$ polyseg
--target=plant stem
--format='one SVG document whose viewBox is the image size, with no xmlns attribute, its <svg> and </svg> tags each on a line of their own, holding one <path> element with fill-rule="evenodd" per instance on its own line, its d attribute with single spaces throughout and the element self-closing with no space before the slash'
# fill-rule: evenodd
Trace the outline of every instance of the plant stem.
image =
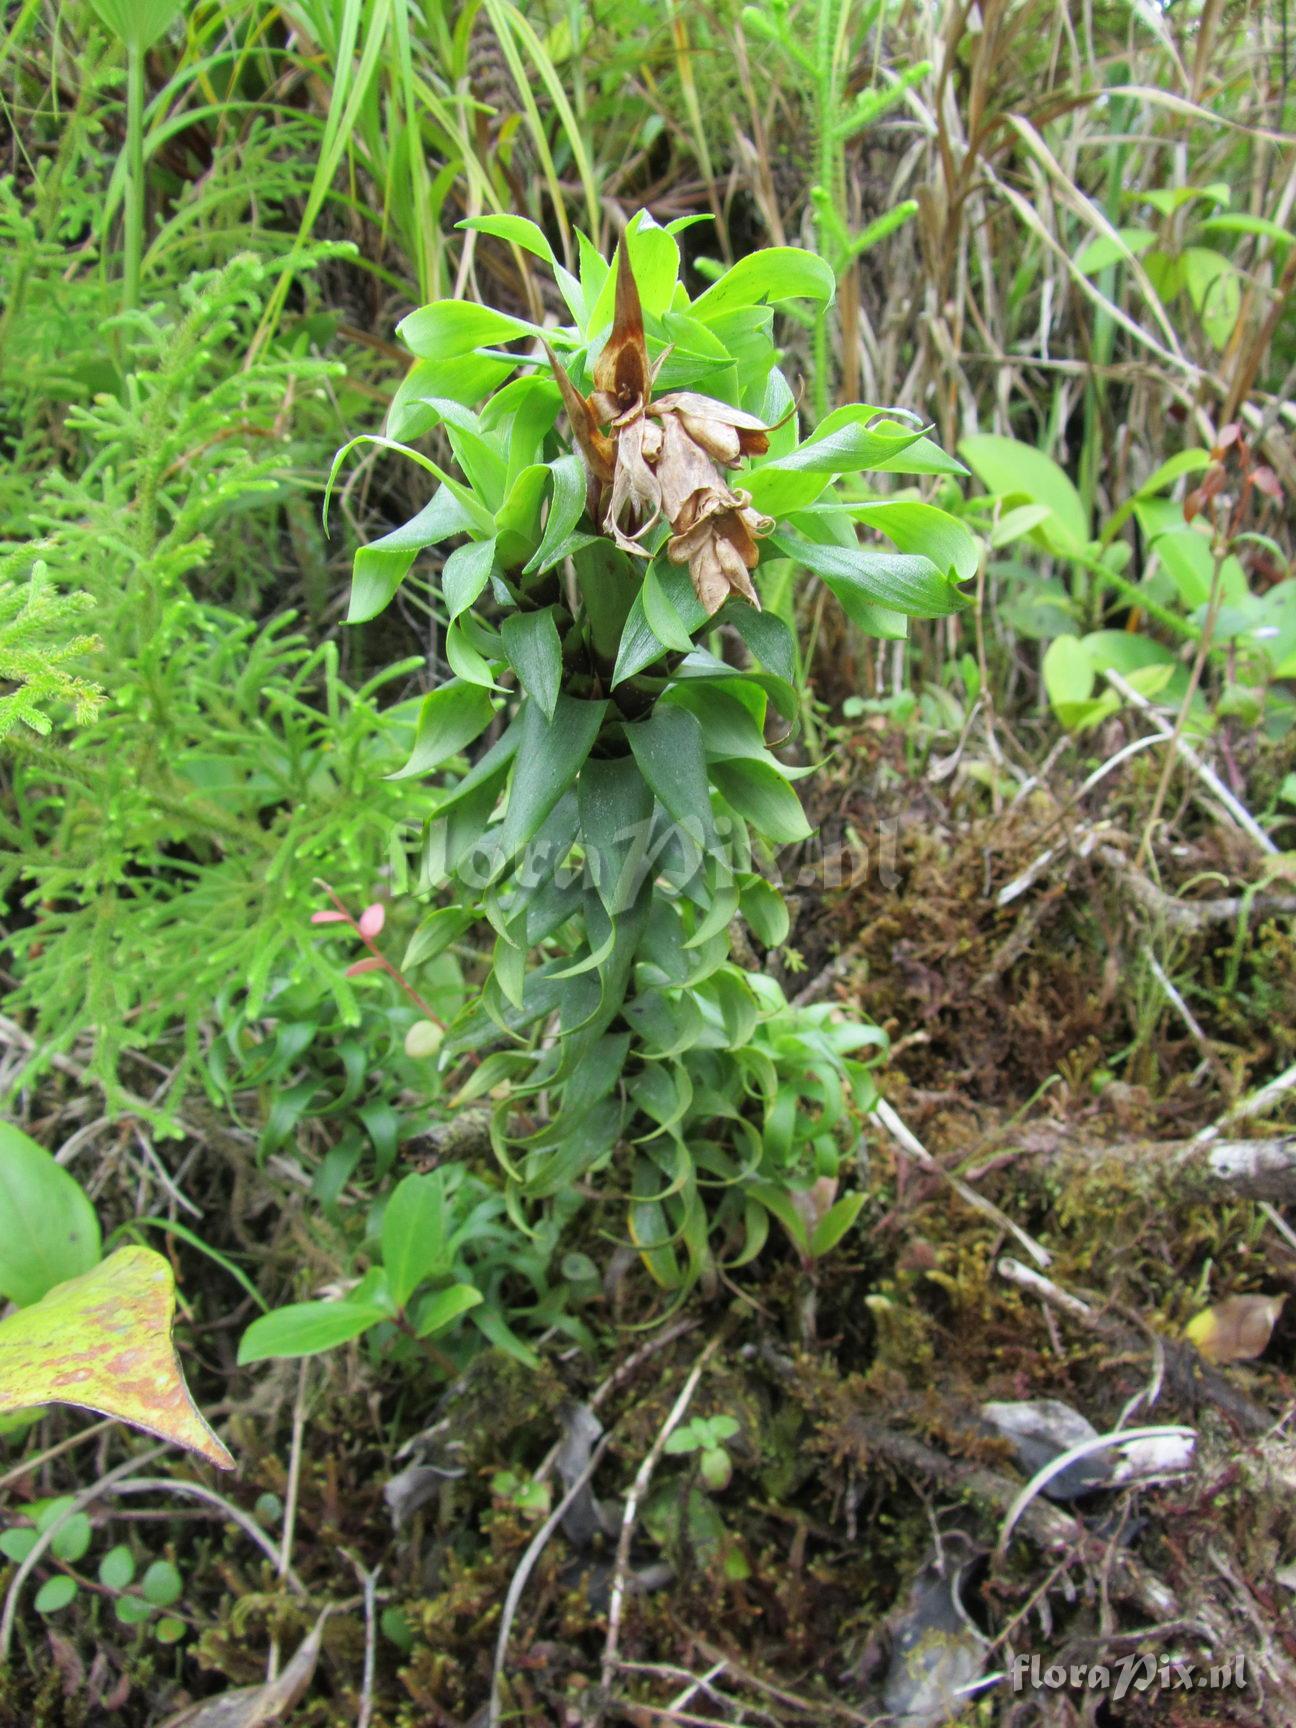
<svg viewBox="0 0 1296 1728">
<path fill-rule="evenodd" d="M 144 153 L 143 149 L 144 69 L 143 49 L 133 41 L 127 45 L 127 163 L 124 217 L 123 309 L 128 311 L 136 309 L 139 303 L 144 221 Z"/>
</svg>

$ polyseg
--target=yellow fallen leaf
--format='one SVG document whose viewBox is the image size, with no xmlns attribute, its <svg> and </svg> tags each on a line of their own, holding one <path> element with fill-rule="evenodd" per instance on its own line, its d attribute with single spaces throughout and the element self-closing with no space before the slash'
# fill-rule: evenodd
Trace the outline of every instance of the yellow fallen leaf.
<svg viewBox="0 0 1296 1728">
<path fill-rule="evenodd" d="M 1286 1300 L 1285 1296 L 1246 1294 L 1227 1298 L 1194 1316 L 1185 1329 L 1185 1336 L 1208 1362 L 1219 1364 L 1255 1359 L 1263 1353 Z"/>
<path fill-rule="evenodd" d="M 232 1469 L 235 1462 L 194 1405 L 172 1343 L 175 1290 L 171 1266 L 163 1256 L 140 1246 L 120 1249 L 91 1270 L 54 1287 L 41 1300 L 0 1321 L 0 1414 L 52 1402 L 72 1404 L 124 1422 L 196 1453 L 219 1468 Z"/>
</svg>

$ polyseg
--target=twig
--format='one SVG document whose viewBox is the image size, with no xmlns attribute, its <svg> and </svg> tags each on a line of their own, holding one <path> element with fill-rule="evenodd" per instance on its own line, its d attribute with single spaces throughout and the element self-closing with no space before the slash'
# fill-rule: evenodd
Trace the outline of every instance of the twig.
<svg viewBox="0 0 1296 1728">
<path fill-rule="evenodd" d="M 501 1720 L 502 1704 L 500 1688 L 512 1625 L 520 1598 L 536 1562 L 573 1501 L 590 1480 L 612 1438 L 610 1431 L 602 1437 L 592 1452 L 588 1462 L 531 1541 L 514 1573 L 503 1606 L 492 1676 L 488 1720 L 489 1728 L 497 1728 Z"/>
<path fill-rule="evenodd" d="M 1083 1440 L 1054 1457 L 1034 1474 L 1014 1500 L 1004 1517 L 995 1551 L 996 1558 L 1003 1558 L 1013 1529 L 1027 1508 L 1055 1477 L 1060 1475 L 1073 1463 L 1109 1448 L 1123 1446 L 1127 1441 L 1169 1438 L 1197 1438 L 1196 1430 L 1180 1425 L 1160 1425 L 1120 1430 Z"/>
<path fill-rule="evenodd" d="M 58 1533 L 69 1520 L 107 1490 L 121 1483 L 121 1479 L 150 1463 L 166 1451 L 166 1447 L 158 1445 L 137 1456 L 129 1458 L 72 1498 L 64 1511 L 37 1535 L 33 1545 L 21 1562 L 9 1584 L 0 1621 L 0 1669 L 8 1663 L 16 1610 L 22 1587 Z"/>
<path fill-rule="evenodd" d="M 1248 1097 L 1238 1101 L 1216 1123 L 1201 1130 L 1195 1138 L 1194 1145 L 1209 1144 L 1220 1136 L 1225 1126 L 1241 1120 L 1268 1114 L 1271 1107 L 1288 1092 L 1296 1088 L 1296 1065 L 1294 1065 Z"/>
<path fill-rule="evenodd" d="M 707 1364 L 719 1346 L 725 1334 L 721 1332 L 716 1335 L 701 1353 L 649 1451 L 642 1462 L 629 1490 L 624 1509 L 609 1604 L 608 1626 L 602 1665 L 602 1686 L 605 1693 L 609 1690 L 617 1663 L 617 1652 L 631 1542 L 639 1504 L 647 1489 L 667 1441 L 683 1417 L 694 1395 Z"/>
<path fill-rule="evenodd" d="M 56 1457 L 109 1429 L 117 1425 L 110 1419 L 104 1419 L 67 1437 L 31 1458 L 22 1460 L 0 1477 L 0 1490 L 7 1488 L 11 1483 L 36 1470 Z"/>
<path fill-rule="evenodd" d="M 874 1107 L 873 1113 L 902 1148 L 925 1168 L 938 1174 L 951 1185 L 965 1202 L 991 1219 L 1001 1228 L 1009 1232 L 1042 1268 L 1050 1265 L 1052 1257 L 1048 1251 L 993 1203 L 957 1176 L 945 1169 L 926 1149 L 885 1099 L 879 1099 Z"/>
<path fill-rule="evenodd" d="M 1140 710 L 1163 738 L 1170 742 L 1179 755 L 1229 813 L 1240 828 L 1249 835 L 1261 850 L 1275 856 L 1280 849 L 1249 812 L 1182 736 L 1177 736 L 1143 695 L 1137 691 L 1113 668 L 1106 668 L 1103 674 L 1124 698 Z"/>
</svg>

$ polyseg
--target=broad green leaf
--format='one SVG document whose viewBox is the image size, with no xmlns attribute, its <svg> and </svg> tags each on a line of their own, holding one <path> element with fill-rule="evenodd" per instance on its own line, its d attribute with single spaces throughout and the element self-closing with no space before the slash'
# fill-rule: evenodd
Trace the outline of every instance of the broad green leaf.
<svg viewBox="0 0 1296 1728">
<path fill-rule="evenodd" d="M 101 21 L 124 46 L 142 53 L 154 45 L 184 10 L 183 0 L 91 0 L 91 5 Z"/>
<path fill-rule="evenodd" d="M 778 769 L 763 760 L 735 759 L 710 763 L 710 777 L 728 803 L 766 838 L 778 844 L 792 843 L 806 838 L 812 833 L 796 794 Z"/>
<path fill-rule="evenodd" d="M 890 539 L 901 552 L 926 557 L 945 574 L 953 573 L 958 580 L 967 581 L 975 577 L 980 559 L 977 543 L 964 524 L 955 517 L 933 506 L 911 500 L 887 501 L 852 506 L 850 513 L 863 526 L 876 529 Z"/>
<path fill-rule="evenodd" d="M 1097 236 L 1085 246 L 1075 260 L 1075 267 L 1085 275 L 1095 275 L 1109 266 L 1129 259 L 1131 255 L 1137 257 L 1155 243 L 1156 235 L 1151 230 L 1129 227 L 1115 229 L 1116 239 L 1106 235 Z"/>
<path fill-rule="evenodd" d="M 394 393 L 387 417 L 386 432 L 393 439 L 408 442 L 422 437 L 438 423 L 441 415 L 431 403 L 446 399 L 470 406 L 479 402 L 506 379 L 514 369 L 510 360 L 469 352 L 438 359 L 415 360 Z"/>
<path fill-rule="evenodd" d="M 540 544 L 524 568 L 524 574 L 546 571 L 561 554 L 561 550 L 574 531 L 585 509 L 587 484 L 583 462 L 578 454 L 568 453 L 548 465 L 552 479 L 549 512 Z"/>
<path fill-rule="evenodd" d="M 472 613 L 464 613 L 451 622 L 446 632 L 444 646 L 446 658 L 457 677 L 467 683 L 489 690 L 498 688 L 491 666 L 478 645 L 479 641 L 489 650 L 491 642 L 498 649 L 499 641 L 483 632 L 469 630 Z"/>
<path fill-rule="evenodd" d="M 659 318 L 671 307 L 679 269 L 679 244 L 667 229 L 657 226 L 645 212 L 632 219 L 625 232 L 632 270 L 646 318 Z M 618 255 L 614 256 L 609 270 L 591 307 L 586 333 L 596 335 L 613 322 Z"/>
<path fill-rule="evenodd" d="M 1291 245 L 1295 237 L 1291 232 L 1272 220 L 1239 212 L 1230 212 L 1211 217 L 1201 223 L 1202 230 L 1207 233 L 1244 233 L 1256 235 L 1270 239 L 1276 246 L 1284 248 Z"/>
<path fill-rule="evenodd" d="M 1086 646 L 1073 635 L 1056 637 L 1045 652 L 1042 669 L 1045 688 L 1054 711 L 1061 724 L 1070 728 L 1075 726 L 1084 718 L 1093 690 L 1095 675 L 1093 662 Z"/>
<path fill-rule="evenodd" d="M 645 573 L 641 592 L 643 613 L 652 632 L 667 648 L 680 653 L 689 653 L 693 645 L 691 633 L 670 599 L 664 592 L 654 566 L 650 564 Z"/>
<path fill-rule="evenodd" d="M 452 680 L 428 694 L 420 706 L 412 752 L 405 766 L 387 778 L 397 780 L 432 771 L 473 742 L 489 724 L 495 712 L 489 691 L 477 684 Z"/>
<path fill-rule="evenodd" d="M 239 1366 L 275 1358 L 298 1358 L 318 1354 L 352 1341 L 376 1324 L 391 1317 L 391 1308 L 372 1303 L 320 1300 L 293 1304 L 274 1310 L 252 1322 L 242 1336 L 238 1353 Z"/>
<path fill-rule="evenodd" d="M 816 543 L 787 532 L 773 537 L 773 543 L 780 552 L 820 575 L 842 605 L 848 616 L 863 624 L 856 611 L 858 603 L 875 604 L 913 617 L 930 618 L 951 615 L 966 608 L 968 601 L 927 558 Z"/>
<path fill-rule="evenodd" d="M 397 333 L 413 354 L 424 359 L 441 360 L 519 337 L 544 334 L 531 323 L 467 300 L 444 300 L 429 304 L 408 315 L 397 327 Z"/>
<path fill-rule="evenodd" d="M 552 722 L 559 694 L 562 672 L 562 649 L 551 606 L 538 611 L 511 613 L 502 620 L 501 628 L 504 650 L 525 691 L 538 703 L 547 722 Z"/>
<path fill-rule="evenodd" d="M 465 1313 L 481 1304 L 483 1300 L 481 1292 L 470 1285 L 456 1284 L 445 1290 L 428 1295 L 419 1303 L 415 1320 L 415 1328 L 418 1338 L 426 1337 L 444 1329 Z"/>
<path fill-rule="evenodd" d="M 796 682 L 796 654 L 794 638 L 786 623 L 771 611 L 757 611 L 746 602 L 734 601 L 724 611 L 723 622 L 732 625 L 749 649 L 769 672 L 791 685 Z"/>
<path fill-rule="evenodd" d="M 0 1295 L 22 1308 L 35 1302 L 56 1286 L 94 1267 L 100 1258 L 100 1230 L 93 1207 L 79 1183 L 49 1153 L 16 1126 L 0 1123 Z"/>
<path fill-rule="evenodd" d="M 1209 339 L 1217 349 L 1223 349 L 1231 337 L 1240 312 L 1242 296 L 1242 278 L 1230 260 L 1212 248 L 1188 247 L 1183 252 L 1181 261 L 1188 293 Z"/>
<path fill-rule="evenodd" d="M 1083 503 L 1073 483 L 1055 461 L 1044 452 L 1014 439 L 994 434 L 974 434 L 960 441 L 959 451 L 988 492 L 1010 503 L 1021 501 L 1042 504 L 1049 508 L 1052 518 L 1039 529 L 1049 550 L 1062 556 L 1082 551 L 1089 540 L 1089 526 Z"/>
<path fill-rule="evenodd" d="M 671 819 L 695 842 L 709 842 L 714 833 L 702 730 L 697 718 L 683 708 L 659 705 L 647 720 L 625 727 L 626 737 L 645 781 Z"/>
<path fill-rule="evenodd" d="M 902 428 L 894 422 L 868 425 L 877 419 L 878 410 L 858 405 L 851 405 L 828 416 L 814 433 L 783 458 L 752 468 L 743 478 L 756 509 L 776 516 L 803 507 L 817 499 L 833 475 L 879 467 L 880 462 L 895 457 L 923 436 L 921 428 Z"/>
<path fill-rule="evenodd" d="M 163 1256 L 142 1247 L 122 1248 L 91 1270 L 54 1287 L 39 1301 L 0 1322 L 0 1413 L 52 1402 L 72 1404 L 127 1423 L 194 1452 L 220 1468 L 233 1468 L 233 1458 L 207 1425 L 191 1399 L 171 1339 L 176 1294 L 170 1264 Z"/>
<path fill-rule="evenodd" d="M 658 660 L 667 650 L 666 645 L 655 633 L 646 616 L 642 585 L 636 593 L 626 617 L 618 647 L 612 682 L 614 689 Z"/>
<path fill-rule="evenodd" d="M 528 698 L 521 711 L 517 756 L 501 838 L 502 862 L 511 859 L 533 837 L 565 791 L 573 785 L 597 737 L 606 711 L 606 702 L 585 701 L 559 695 L 552 720 L 547 720 L 538 703 Z"/>
<path fill-rule="evenodd" d="M 482 540 L 471 540 L 452 551 L 446 560 L 441 573 L 441 586 L 449 617 L 453 621 L 472 606 L 486 586 L 494 567 L 497 543 L 494 537 Z"/>
<path fill-rule="evenodd" d="M 446 1236 L 444 1180 L 438 1172 L 407 1175 L 391 1193 L 382 1215 L 382 1261 L 392 1301 L 403 1310 L 417 1286 L 430 1275 L 445 1270 Z"/>
<path fill-rule="evenodd" d="M 518 215 L 504 214 L 480 216 L 461 220 L 454 225 L 457 229 L 482 232 L 504 240 L 542 259 L 553 267 L 556 262 L 552 249 L 542 230 L 533 221 Z"/>
<path fill-rule="evenodd" d="M 420 551 L 470 529 L 473 524 L 469 513 L 448 488 L 442 486 L 419 514 L 390 533 L 355 552 L 347 623 L 365 622 L 379 614 L 390 602 Z"/>
<path fill-rule="evenodd" d="M 790 928 L 790 919 L 787 905 L 781 893 L 771 884 L 757 875 L 741 880 L 740 895 L 741 914 L 756 937 L 768 950 L 780 947 L 786 939 Z"/>
<path fill-rule="evenodd" d="M 617 917 L 632 904 L 646 857 L 653 809 L 653 796 L 634 758 L 588 759 L 579 777 L 578 798 L 582 842 L 599 897 L 608 912 Z"/>
<path fill-rule="evenodd" d="M 693 318 L 711 323 L 718 315 L 738 308 L 801 298 L 811 299 L 826 307 L 835 295 L 835 278 L 830 264 L 813 253 L 796 247 L 774 247 L 755 252 L 740 260 L 693 302 L 689 310 Z"/>
</svg>

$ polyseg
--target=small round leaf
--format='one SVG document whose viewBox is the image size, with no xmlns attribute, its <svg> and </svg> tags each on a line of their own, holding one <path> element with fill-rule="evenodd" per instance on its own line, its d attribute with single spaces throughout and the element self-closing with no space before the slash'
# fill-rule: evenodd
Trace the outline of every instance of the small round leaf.
<svg viewBox="0 0 1296 1728">
<path fill-rule="evenodd" d="M 37 1612 L 46 1615 L 60 1611 L 71 1603 L 78 1593 L 78 1587 L 75 1580 L 65 1575 L 56 1575 L 46 1580 L 39 1589 L 34 1599 L 34 1606 Z"/>
<path fill-rule="evenodd" d="M 111 1590 L 120 1591 L 129 1587 L 135 1577 L 135 1561 L 129 1546 L 120 1543 L 111 1549 L 101 1559 L 98 1569 L 99 1582 Z"/>
<path fill-rule="evenodd" d="M 170 1561 L 160 1560 L 152 1563 L 143 1575 L 141 1589 L 146 1600 L 155 1607 L 168 1607 L 178 1600 L 183 1590 L 183 1580 L 177 1568 Z"/>
</svg>

